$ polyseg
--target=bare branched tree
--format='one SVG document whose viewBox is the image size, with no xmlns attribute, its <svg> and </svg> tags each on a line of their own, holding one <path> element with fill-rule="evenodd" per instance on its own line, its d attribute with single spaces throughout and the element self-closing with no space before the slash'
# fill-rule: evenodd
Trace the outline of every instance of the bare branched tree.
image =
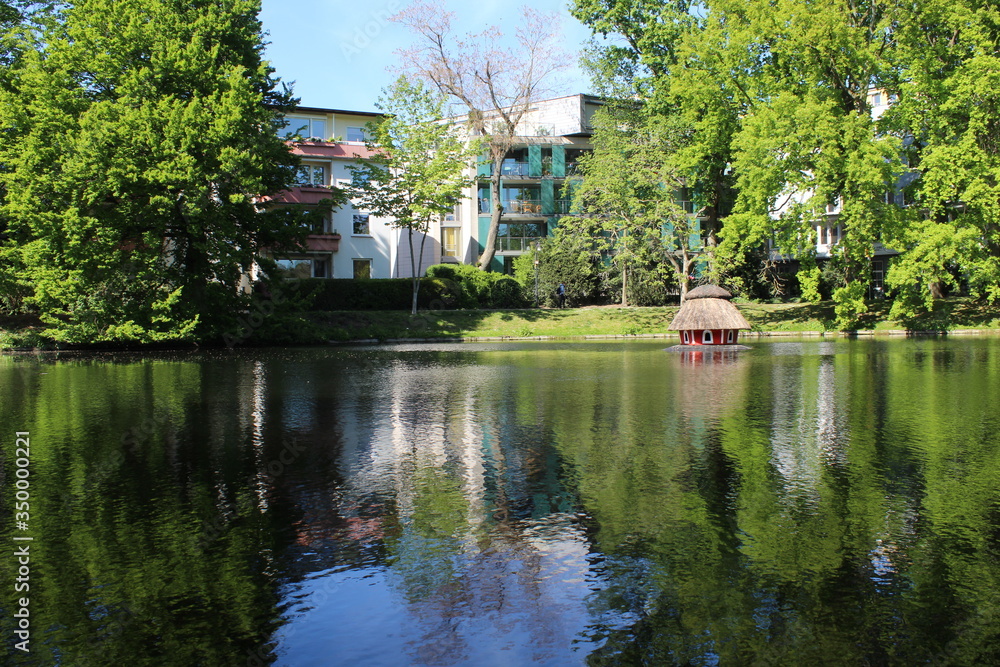
<svg viewBox="0 0 1000 667">
<path fill-rule="evenodd" d="M 453 13 L 445 11 L 442 1 L 416 2 L 392 18 L 416 35 L 416 42 L 408 48 L 397 51 L 403 66 L 411 74 L 430 83 L 458 104 L 471 132 L 483 139 L 492 168 L 490 179 L 491 223 L 478 268 L 486 271 L 493 259 L 500 222 L 503 212 L 500 196 L 501 165 L 508 152 L 518 141 L 521 123 L 533 103 L 554 95 L 558 84 L 554 75 L 568 66 L 569 59 L 554 43 L 557 16 L 522 7 L 520 20 L 513 41 L 505 41 L 499 26 L 491 26 L 478 33 L 456 36 L 452 28 Z"/>
</svg>

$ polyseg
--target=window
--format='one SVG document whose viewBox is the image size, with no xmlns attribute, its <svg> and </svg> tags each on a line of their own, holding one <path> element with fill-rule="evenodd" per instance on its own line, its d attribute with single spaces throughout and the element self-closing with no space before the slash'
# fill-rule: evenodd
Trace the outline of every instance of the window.
<svg viewBox="0 0 1000 667">
<path fill-rule="evenodd" d="M 364 142 L 366 138 L 364 128 L 360 127 L 349 127 L 346 128 L 346 141 L 351 142 Z"/>
<path fill-rule="evenodd" d="M 734 343 L 734 331 L 730 329 L 727 333 L 727 343 L 730 344 Z"/>
<path fill-rule="evenodd" d="M 327 234 L 330 227 L 328 223 L 330 217 L 324 216 L 321 218 L 314 219 L 311 225 L 310 232 L 312 234 Z"/>
<path fill-rule="evenodd" d="M 324 166 L 314 165 L 302 165 L 298 167 L 296 174 L 296 185 L 319 187 L 325 186 L 326 170 Z"/>
<path fill-rule="evenodd" d="M 690 344 L 689 333 L 688 331 L 683 331 L 682 338 L 683 336 L 683 343 L 686 344 Z"/>
<path fill-rule="evenodd" d="M 327 268 L 327 260 L 323 259 L 314 259 L 312 262 L 312 277 L 317 278 L 324 278 L 328 277 Z"/>
<path fill-rule="evenodd" d="M 313 138 L 324 140 L 328 137 L 326 130 L 326 122 L 322 119 L 303 116 L 286 116 L 284 120 L 284 126 L 279 129 L 279 136 L 285 138 L 297 136 L 307 139 Z"/>
<path fill-rule="evenodd" d="M 369 279 L 372 277 L 371 272 L 371 267 L 372 259 L 353 259 L 353 277 L 356 279 Z"/>
<path fill-rule="evenodd" d="M 704 330 L 702 336 L 702 344 L 713 344 L 713 334 L 711 330 Z"/>
<path fill-rule="evenodd" d="M 355 213 L 353 216 L 353 235 L 370 235 L 369 218 L 369 214 Z"/>
<path fill-rule="evenodd" d="M 532 242 L 547 235 L 547 223 L 503 223 L 499 226 L 497 242 L 497 251 L 502 252 L 506 251 L 525 252 L 529 250 Z"/>
<path fill-rule="evenodd" d="M 443 227 L 441 230 L 442 256 L 458 258 L 459 254 L 461 234 L 461 229 L 457 227 Z"/>
<path fill-rule="evenodd" d="M 460 219 L 460 204 L 456 204 L 453 209 L 451 213 L 446 213 L 443 218 L 444 222 L 458 222 Z"/>
<path fill-rule="evenodd" d="M 308 278 L 313 276 L 313 260 L 309 259 L 281 259 L 276 261 L 279 272 L 286 277 L 295 279 L 302 278 Z"/>
</svg>

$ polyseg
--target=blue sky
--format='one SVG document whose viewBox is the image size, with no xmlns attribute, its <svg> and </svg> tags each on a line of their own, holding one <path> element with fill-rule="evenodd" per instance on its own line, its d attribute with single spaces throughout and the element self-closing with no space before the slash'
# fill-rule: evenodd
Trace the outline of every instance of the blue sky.
<svg viewBox="0 0 1000 667">
<path fill-rule="evenodd" d="M 412 37 L 404 28 L 385 19 L 407 5 L 405 0 L 262 0 L 261 20 L 269 42 L 266 55 L 283 81 L 294 82 L 294 92 L 302 105 L 372 112 L 382 89 L 393 81 L 399 71 L 391 69 L 397 61 L 392 51 L 412 43 Z M 589 80 L 577 67 L 578 52 L 589 36 L 588 30 L 568 13 L 567 0 L 536 0 L 530 3 L 534 9 L 559 12 L 561 23 L 552 27 L 560 34 L 558 40 L 572 60 L 572 68 L 566 73 L 567 85 L 563 94 L 590 92 Z M 519 3 L 496 0 L 465 1 L 446 0 L 446 6 L 455 13 L 458 33 L 475 32 L 490 24 L 500 25 L 505 31 L 513 32 L 517 18 Z"/>
</svg>

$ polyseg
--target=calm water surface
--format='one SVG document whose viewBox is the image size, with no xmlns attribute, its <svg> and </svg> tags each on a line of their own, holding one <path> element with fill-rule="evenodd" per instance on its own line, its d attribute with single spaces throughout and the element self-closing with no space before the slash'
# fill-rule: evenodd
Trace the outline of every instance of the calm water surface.
<svg viewBox="0 0 1000 667">
<path fill-rule="evenodd" d="M 737 356 L 693 357 L 664 352 L 665 342 L 464 344 L 144 355 L 0 357 L 0 433 L 3 439 L 0 508 L 0 631 L 12 665 L 617 665 L 1000 664 L 1000 338 L 759 342 Z M 15 536 L 30 536 L 30 654 L 16 650 L 13 613 L 17 608 Z M 26 531 L 15 522 L 15 436 L 30 432 L 30 517 Z"/>
</svg>

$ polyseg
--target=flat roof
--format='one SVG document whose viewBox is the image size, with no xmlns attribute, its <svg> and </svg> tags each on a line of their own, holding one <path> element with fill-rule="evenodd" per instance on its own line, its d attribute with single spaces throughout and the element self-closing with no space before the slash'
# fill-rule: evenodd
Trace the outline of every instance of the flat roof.
<svg viewBox="0 0 1000 667">
<path fill-rule="evenodd" d="M 382 117 L 384 114 L 378 112 L 362 111 L 356 111 L 337 109 L 301 106 L 297 106 L 291 110 L 290 113 L 300 112 L 311 113 L 328 113 L 363 116 L 376 117 Z"/>
</svg>

